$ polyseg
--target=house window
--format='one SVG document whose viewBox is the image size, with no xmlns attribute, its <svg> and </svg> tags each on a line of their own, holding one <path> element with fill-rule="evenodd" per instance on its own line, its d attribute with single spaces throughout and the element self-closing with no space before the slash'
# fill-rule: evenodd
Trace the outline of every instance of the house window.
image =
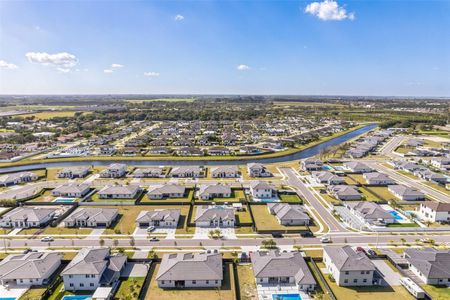
<svg viewBox="0 0 450 300">
<path fill-rule="evenodd" d="M 165 284 L 165 281 L 163 280 L 162 279 L 161 284 Z"/>
<path fill-rule="evenodd" d="M 367 281 L 367 279 L 363 279 L 363 282 L 366 283 Z"/>
<path fill-rule="evenodd" d="M 345 275 L 349 275 L 349 271 L 345 271 Z"/>
<path fill-rule="evenodd" d="M 80 287 L 84 287 L 84 283 L 80 283 Z"/>
<path fill-rule="evenodd" d="M 348 279 L 346 279 L 345 278 L 344 283 L 348 283 Z"/>
<path fill-rule="evenodd" d="M 86 274 L 85 277 L 88 278 L 91 276 L 88 274 Z"/>
<path fill-rule="evenodd" d="M 69 275 L 69 278 L 73 278 L 73 275 Z"/>
<path fill-rule="evenodd" d="M 20 279 L 20 283 L 23 283 L 23 279 Z"/>
<path fill-rule="evenodd" d="M 218 280 L 215 280 L 215 284 L 218 284 Z M 261 278 L 261 280 L 262 280 L 262 279 Z M 450 280 L 450 279 L 449 278 L 449 280 Z"/>
<path fill-rule="evenodd" d="M 209 284 L 209 280 L 206 280 L 206 284 Z"/>
<path fill-rule="evenodd" d="M 72 283 L 70 283 L 69 286 L 72 287 L 75 285 Z"/>
<path fill-rule="evenodd" d="M 90 286 L 93 287 L 94 285 L 94 283 L 90 283 Z"/>
<path fill-rule="evenodd" d="M 364 274 L 366 272 L 362 271 L 361 270 L 361 274 Z"/>
<path fill-rule="evenodd" d="M 366 274 L 370 274 L 370 271 L 366 271 Z"/>
<path fill-rule="evenodd" d="M 196 280 L 194 280 L 193 279 L 192 284 L 196 284 Z"/>
<path fill-rule="evenodd" d="M 356 283 L 358 282 L 358 279 L 354 279 L 353 282 Z"/>
</svg>

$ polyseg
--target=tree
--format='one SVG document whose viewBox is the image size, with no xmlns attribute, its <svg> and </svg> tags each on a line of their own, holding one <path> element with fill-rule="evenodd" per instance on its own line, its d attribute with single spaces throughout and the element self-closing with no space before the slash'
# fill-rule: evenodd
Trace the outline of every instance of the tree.
<svg viewBox="0 0 450 300">
<path fill-rule="evenodd" d="M 277 245 L 275 241 L 271 239 L 269 240 L 264 240 L 261 242 L 262 248 L 269 249 L 276 249 L 277 247 Z"/>
<path fill-rule="evenodd" d="M 135 245 L 135 241 L 134 237 L 130 237 L 129 243 L 131 247 L 134 247 Z"/>
<path fill-rule="evenodd" d="M 99 244 L 102 248 L 105 244 L 105 240 L 101 238 L 99 241 Z"/>
<path fill-rule="evenodd" d="M 117 239 L 114 239 L 113 242 L 113 246 L 116 247 L 118 246 L 119 242 Z"/>
</svg>

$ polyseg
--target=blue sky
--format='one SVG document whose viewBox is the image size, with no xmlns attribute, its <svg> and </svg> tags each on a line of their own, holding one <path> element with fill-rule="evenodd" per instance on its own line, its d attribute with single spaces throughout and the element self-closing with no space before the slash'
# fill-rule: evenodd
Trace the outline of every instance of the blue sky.
<svg viewBox="0 0 450 300">
<path fill-rule="evenodd" d="M 326 0 L 306 1 L 253 1 L 51 1 L 0 1 L 0 93 L 39 94 L 82 93 L 179 93 L 236 94 L 376 95 L 450 96 L 450 1 L 385 1 L 381 0 L 341 1 Z"/>
</svg>

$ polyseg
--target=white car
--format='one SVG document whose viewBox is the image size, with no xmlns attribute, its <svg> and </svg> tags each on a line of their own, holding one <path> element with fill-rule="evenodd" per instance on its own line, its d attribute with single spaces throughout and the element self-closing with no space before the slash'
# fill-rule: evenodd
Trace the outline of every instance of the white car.
<svg viewBox="0 0 450 300">
<path fill-rule="evenodd" d="M 331 239 L 328 237 L 323 237 L 320 239 L 321 243 L 331 243 Z"/>
<path fill-rule="evenodd" d="M 151 232 L 155 230 L 155 227 L 153 226 L 151 226 L 147 228 L 147 232 Z"/>
<path fill-rule="evenodd" d="M 41 242 L 50 242 L 54 241 L 54 238 L 49 236 L 43 238 L 42 237 Z"/>
</svg>

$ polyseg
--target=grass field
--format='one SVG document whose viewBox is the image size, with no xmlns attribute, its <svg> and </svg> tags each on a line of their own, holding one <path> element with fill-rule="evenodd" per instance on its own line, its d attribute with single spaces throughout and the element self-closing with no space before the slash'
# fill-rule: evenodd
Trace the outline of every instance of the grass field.
<svg viewBox="0 0 450 300">
<path fill-rule="evenodd" d="M 237 220 L 238 225 L 240 223 L 251 223 L 252 221 L 250 213 L 247 208 L 245 211 L 235 211 L 235 215 L 238 221 Z"/>
<path fill-rule="evenodd" d="M 234 300 L 234 293 L 233 281 L 231 277 L 232 271 L 231 265 L 225 265 L 222 286 L 218 289 L 212 288 L 184 289 L 162 289 L 157 286 L 156 277 L 159 269 L 159 265 L 158 263 L 151 279 L 150 285 L 145 298 L 149 300 L 153 299 L 162 300 L 197 300 L 201 299 L 210 300 Z"/>
<path fill-rule="evenodd" d="M 425 285 L 420 286 L 427 292 L 431 295 L 432 299 L 441 300 L 450 299 L 450 288 L 446 286 L 437 286 Z"/>
<path fill-rule="evenodd" d="M 440 191 L 441 192 L 450 196 L 450 190 L 447 190 L 445 187 L 432 182 L 424 182 L 424 184 L 429 186 L 435 189 Z"/>
<path fill-rule="evenodd" d="M 303 202 L 299 196 L 295 194 L 279 194 L 279 197 L 282 202 L 291 203 L 297 203 L 299 204 Z"/>
<path fill-rule="evenodd" d="M 31 300 L 40 299 L 47 289 L 44 287 L 33 287 L 29 289 L 18 299 L 21 300 Z"/>
<path fill-rule="evenodd" d="M 92 229 L 86 228 L 77 228 L 55 227 L 51 227 L 50 226 L 41 229 L 37 228 L 24 229 L 19 232 L 19 235 L 31 235 L 38 234 L 42 236 L 47 235 L 84 235 L 92 233 Z"/>
<path fill-rule="evenodd" d="M 243 300 L 257 300 L 258 298 L 257 299 L 258 294 L 257 294 L 255 278 L 253 272 L 253 271 L 250 265 L 238 265 L 237 268 L 237 275 L 239 280 L 240 292 L 240 299 Z"/>
<path fill-rule="evenodd" d="M 140 290 L 141 290 L 144 283 L 145 277 L 130 277 L 123 280 L 122 280 L 116 293 L 114 296 L 114 299 L 121 300 L 137 300 L 139 295 Z"/>
<path fill-rule="evenodd" d="M 22 115 L 19 117 L 29 117 L 34 116 L 36 119 L 45 120 L 51 119 L 57 117 L 72 117 L 75 115 L 76 111 L 44 111 L 46 112 L 41 112 L 29 114 Z"/>
</svg>

